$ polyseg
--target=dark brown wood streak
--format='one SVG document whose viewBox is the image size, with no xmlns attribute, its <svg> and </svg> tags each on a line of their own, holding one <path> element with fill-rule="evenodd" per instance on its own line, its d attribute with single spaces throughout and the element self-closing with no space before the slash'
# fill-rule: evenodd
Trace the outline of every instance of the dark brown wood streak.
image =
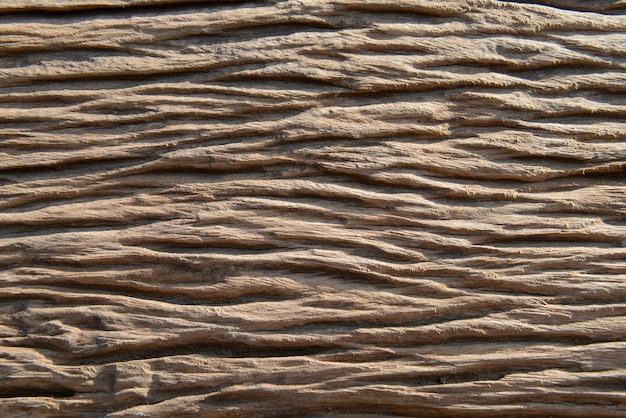
<svg viewBox="0 0 626 418">
<path fill-rule="evenodd" d="M 413 416 L 530 417 L 626 417 L 626 3 L 622 1 L 369 0 L 205 1 L 138 0 L 0 0 L 0 417 L 354 417 Z"/>
</svg>

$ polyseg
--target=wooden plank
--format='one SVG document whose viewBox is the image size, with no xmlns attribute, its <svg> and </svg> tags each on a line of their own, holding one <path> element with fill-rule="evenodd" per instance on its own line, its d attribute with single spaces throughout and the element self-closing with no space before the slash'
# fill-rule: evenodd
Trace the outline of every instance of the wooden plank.
<svg viewBox="0 0 626 418">
<path fill-rule="evenodd" d="M 77 1 L 0 1 L 0 359 L 0 413 L 3 417 L 266 416 L 562 416 L 626 416 L 626 20 L 623 1 L 530 3 L 483 0 L 331 0 L 223 2 L 81 0 Z"/>
</svg>

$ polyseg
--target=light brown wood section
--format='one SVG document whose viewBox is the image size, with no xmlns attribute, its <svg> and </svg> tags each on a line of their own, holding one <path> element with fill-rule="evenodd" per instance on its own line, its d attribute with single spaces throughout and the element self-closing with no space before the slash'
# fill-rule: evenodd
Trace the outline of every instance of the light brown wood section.
<svg viewBox="0 0 626 418">
<path fill-rule="evenodd" d="M 626 6 L 623 1 L 544 1 L 539 4 L 485 0 L 337 0 L 196 2 L 147 0 L 0 0 L 0 417 L 300 417 L 467 416 L 478 417 L 625 417 L 626 405 Z"/>
</svg>

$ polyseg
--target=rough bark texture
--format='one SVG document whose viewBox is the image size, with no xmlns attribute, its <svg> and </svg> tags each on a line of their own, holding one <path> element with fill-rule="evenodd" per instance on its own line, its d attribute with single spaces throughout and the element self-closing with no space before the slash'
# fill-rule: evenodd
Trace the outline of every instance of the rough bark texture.
<svg viewBox="0 0 626 418">
<path fill-rule="evenodd" d="M 4 417 L 453 416 L 626 416 L 626 22 L 624 1 L 581 1 L 503 2 L 487 0 L 329 0 L 226 2 L 151 0 L 0 0 L 0 415 Z"/>
</svg>

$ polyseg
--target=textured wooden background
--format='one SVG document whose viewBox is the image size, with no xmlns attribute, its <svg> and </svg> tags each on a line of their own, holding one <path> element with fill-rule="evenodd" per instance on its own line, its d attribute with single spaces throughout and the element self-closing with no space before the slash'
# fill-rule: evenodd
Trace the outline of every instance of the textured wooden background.
<svg viewBox="0 0 626 418">
<path fill-rule="evenodd" d="M 245 1 L 97 0 L 0 0 L 0 417 L 276 417 L 489 416 L 594 417 L 626 415 L 626 1 L 362 0 Z"/>
</svg>

